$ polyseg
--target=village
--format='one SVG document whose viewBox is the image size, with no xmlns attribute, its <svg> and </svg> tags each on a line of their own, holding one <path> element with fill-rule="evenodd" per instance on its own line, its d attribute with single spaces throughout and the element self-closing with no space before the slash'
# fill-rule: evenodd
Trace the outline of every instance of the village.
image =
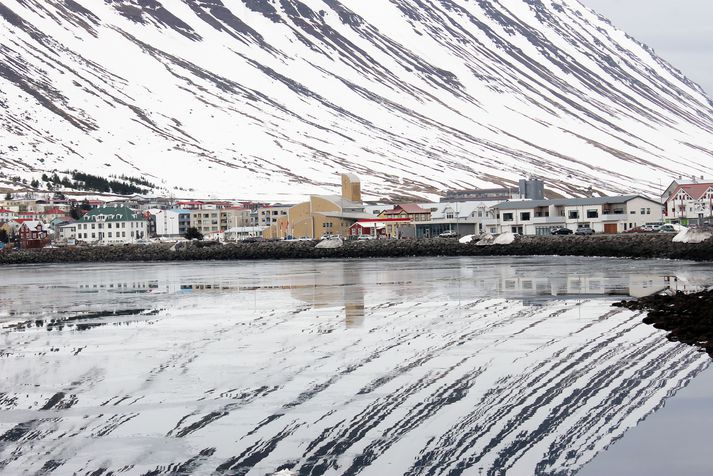
<svg viewBox="0 0 713 476">
<path fill-rule="evenodd" d="M 703 226 L 713 222 L 713 181 L 701 178 L 675 179 L 657 199 L 634 194 L 603 197 L 571 198 L 546 198 L 545 183 L 538 179 L 522 179 L 516 187 L 447 191 L 439 202 L 397 203 L 373 203 L 362 201 L 360 177 L 347 173 L 341 175 L 342 186 L 340 195 L 311 195 L 304 202 L 293 204 L 271 204 L 246 201 L 186 200 L 138 195 L 106 199 L 73 199 L 57 192 L 38 198 L 28 193 L 8 193 L 0 203 L 0 251 L 70 246 L 143 245 L 157 241 L 208 240 L 219 242 L 254 242 L 258 241 L 348 239 L 352 240 L 437 238 L 452 239 L 470 235 L 498 234 L 539 235 L 643 233 L 677 231 L 676 225 Z"/>
</svg>

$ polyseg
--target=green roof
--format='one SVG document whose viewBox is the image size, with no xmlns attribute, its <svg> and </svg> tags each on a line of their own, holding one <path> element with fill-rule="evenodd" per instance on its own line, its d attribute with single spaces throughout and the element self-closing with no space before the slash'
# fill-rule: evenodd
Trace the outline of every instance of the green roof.
<svg viewBox="0 0 713 476">
<path fill-rule="evenodd" d="M 103 221 L 107 222 L 126 221 L 135 221 L 144 220 L 141 215 L 126 207 L 99 207 L 91 210 L 81 218 L 81 221 L 90 222 L 96 222 L 98 217 L 104 217 Z"/>
</svg>

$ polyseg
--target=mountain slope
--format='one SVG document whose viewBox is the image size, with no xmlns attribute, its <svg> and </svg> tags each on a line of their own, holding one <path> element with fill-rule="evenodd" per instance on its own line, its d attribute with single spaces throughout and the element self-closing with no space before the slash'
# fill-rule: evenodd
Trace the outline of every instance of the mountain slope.
<svg viewBox="0 0 713 476">
<path fill-rule="evenodd" d="M 0 162 L 4 176 L 39 177 L 43 171 L 76 169 L 99 175 L 142 175 L 176 193 L 278 199 L 334 190 L 339 172 L 349 170 L 361 175 L 367 196 L 432 195 L 447 188 L 509 184 L 526 175 L 540 176 L 561 195 L 580 195 L 589 187 L 604 193 L 630 192 L 656 193 L 672 176 L 705 174 L 713 158 L 713 107 L 700 89 L 649 50 L 573 0 L 61 0 L 0 0 Z"/>
</svg>

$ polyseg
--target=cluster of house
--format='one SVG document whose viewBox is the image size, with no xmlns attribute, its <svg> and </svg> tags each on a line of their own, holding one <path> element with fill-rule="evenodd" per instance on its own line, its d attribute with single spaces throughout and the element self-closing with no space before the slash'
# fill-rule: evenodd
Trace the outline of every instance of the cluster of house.
<svg viewBox="0 0 713 476">
<path fill-rule="evenodd" d="M 235 241 L 258 238 L 273 239 L 318 239 L 325 236 L 380 238 L 422 238 L 448 234 L 457 235 L 512 232 L 528 235 L 550 234 L 553 229 L 588 227 L 599 233 L 619 233 L 652 223 L 674 222 L 685 225 L 713 223 L 713 182 L 695 178 L 674 180 L 659 200 L 637 195 L 564 199 L 545 199 L 544 183 L 538 179 L 521 180 L 516 187 L 451 191 L 439 202 L 424 203 L 372 204 L 362 201 L 360 179 L 353 174 L 342 174 L 341 195 L 312 195 L 306 201 L 296 204 L 265 204 L 250 202 L 204 201 L 175 201 L 165 198 L 134 197 L 110 202 L 83 200 L 79 217 L 76 203 L 63 199 L 7 199 L 0 202 L 0 230 L 5 230 L 5 236 L 23 248 L 43 247 L 54 240 L 60 243 L 114 244 L 137 243 L 154 237 L 181 238 L 192 228 L 208 239 Z"/>
</svg>

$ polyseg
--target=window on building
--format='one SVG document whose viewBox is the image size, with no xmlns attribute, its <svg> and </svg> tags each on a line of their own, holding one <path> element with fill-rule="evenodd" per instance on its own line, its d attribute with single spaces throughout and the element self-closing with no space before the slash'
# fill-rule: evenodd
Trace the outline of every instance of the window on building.
<svg viewBox="0 0 713 476">
<path fill-rule="evenodd" d="M 95 236 L 96 238 L 95 233 L 91 233 L 91 236 L 94 240 Z"/>
<path fill-rule="evenodd" d="M 651 210 L 650 208 L 646 208 L 646 214 L 649 215 L 651 214 Z"/>
<path fill-rule="evenodd" d="M 112 232 L 108 232 L 108 237 L 111 238 L 112 236 Z"/>
<path fill-rule="evenodd" d="M 579 217 L 579 212 L 576 210 L 569 210 L 568 213 L 568 218 L 571 219 L 578 219 Z"/>
<path fill-rule="evenodd" d="M 531 218 L 531 213 L 529 212 L 521 212 L 520 215 L 520 219 L 523 221 L 529 221 Z"/>
<path fill-rule="evenodd" d="M 588 209 L 586 213 L 586 217 L 589 218 L 598 218 L 599 214 L 597 209 Z"/>
<path fill-rule="evenodd" d="M 98 229 L 103 229 L 103 224 L 101 223 L 98 224 Z"/>
<path fill-rule="evenodd" d="M 502 220 L 505 221 L 513 221 L 514 217 L 514 214 L 512 213 L 503 213 L 502 216 Z"/>
<path fill-rule="evenodd" d="M 645 208 L 641 208 L 640 210 L 640 214 L 642 215 L 646 214 L 646 210 Z"/>
<path fill-rule="evenodd" d="M 635 210 L 631 210 L 630 213 L 632 215 L 636 214 L 636 211 Z"/>
</svg>

